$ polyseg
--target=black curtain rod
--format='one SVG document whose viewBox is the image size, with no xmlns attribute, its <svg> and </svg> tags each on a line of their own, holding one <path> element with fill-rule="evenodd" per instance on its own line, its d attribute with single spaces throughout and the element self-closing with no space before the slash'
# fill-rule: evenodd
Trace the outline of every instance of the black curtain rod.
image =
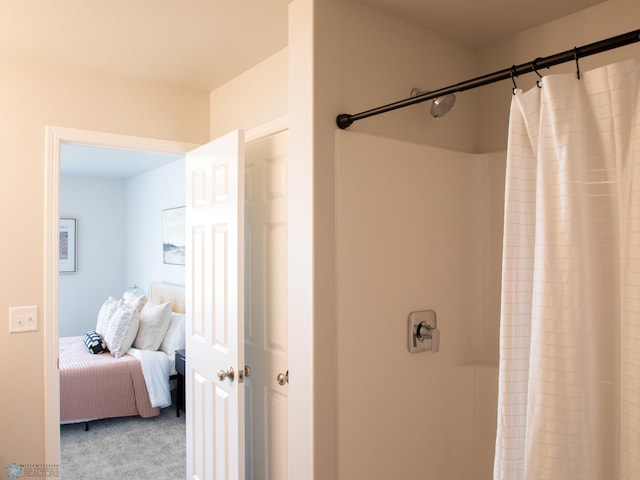
<svg viewBox="0 0 640 480">
<path fill-rule="evenodd" d="M 572 61 L 576 61 L 580 58 L 604 52 L 640 41 L 640 29 L 630 32 L 549 56 L 541 58 L 522 64 L 511 67 L 432 91 L 379 107 L 355 114 L 348 114 L 344 113 L 337 116 L 336 121 L 339 128 L 346 129 L 356 121 L 453 93 L 465 91 L 528 73 L 535 72 L 541 69 Z"/>
</svg>

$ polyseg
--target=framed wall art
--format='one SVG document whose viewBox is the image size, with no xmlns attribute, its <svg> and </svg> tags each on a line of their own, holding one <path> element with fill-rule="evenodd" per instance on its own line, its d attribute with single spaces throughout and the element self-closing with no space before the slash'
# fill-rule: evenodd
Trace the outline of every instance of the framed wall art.
<svg viewBox="0 0 640 480">
<path fill-rule="evenodd" d="M 59 223 L 59 273 L 73 273 L 77 272 L 77 219 L 73 218 L 60 218 Z"/>
<path fill-rule="evenodd" d="M 186 242 L 185 229 L 185 207 L 167 209 L 162 211 L 163 250 L 163 263 L 168 264 L 181 265 L 185 265 L 185 246 Z"/>
</svg>

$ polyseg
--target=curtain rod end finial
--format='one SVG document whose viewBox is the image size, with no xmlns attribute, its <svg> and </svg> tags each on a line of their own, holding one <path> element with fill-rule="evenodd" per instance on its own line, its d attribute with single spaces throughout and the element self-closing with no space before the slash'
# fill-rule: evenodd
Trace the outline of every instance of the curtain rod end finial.
<svg viewBox="0 0 640 480">
<path fill-rule="evenodd" d="M 337 116 L 336 121 L 337 126 L 341 129 L 345 129 L 352 125 L 353 124 L 353 120 L 351 119 L 351 115 L 347 114 L 341 114 Z"/>
</svg>

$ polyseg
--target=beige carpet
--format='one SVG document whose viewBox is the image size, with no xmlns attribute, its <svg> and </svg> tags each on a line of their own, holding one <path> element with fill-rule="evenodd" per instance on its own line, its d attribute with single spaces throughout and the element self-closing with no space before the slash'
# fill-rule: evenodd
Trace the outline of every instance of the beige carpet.
<svg viewBox="0 0 640 480">
<path fill-rule="evenodd" d="M 158 417 L 145 419 L 138 417 L 128 417 L 91 421 L 89 431 L 85 431 L 85 423 L 61 425 L 60 445 L 61 449 L 61 479 L 68 480 L 90 479 L 97 480 L 107 479 L 148 480 L 180 480 L 186 478 L 185 447 L 186 430 L 184 412 L 178 419 L 174 406 L 163 409 Z"/>
</svg>

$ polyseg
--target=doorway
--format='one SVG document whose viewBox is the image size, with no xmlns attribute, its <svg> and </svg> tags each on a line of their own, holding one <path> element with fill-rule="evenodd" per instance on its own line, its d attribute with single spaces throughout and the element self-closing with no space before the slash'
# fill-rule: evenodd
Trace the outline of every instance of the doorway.
<svg viewBox="0 0 640 480">
<path fill-rule="evenodd" d="M 61 146 L 66 143 L 135 150 L 182 155 L 196 147 L 196 145 L 178 142 L 173 142 L 55 127 L 48 127 L 45 175 L 46 181 L 45 194 L 46 202 L 45 225 L 45 293 L 44 314 L 49 320 L 45 325 L 45 393 L 46 397 L 45 418 L 45 444 L 47 461 L 58 465 L 60 456 L 59 433 L 59 380 L 57 364 L 58 336 L 59 329 L 58 318 L 58 262 L 57 239 L 59 211 L 59 197 L 60 183 L 59 179 Z M 276 463 L 271 462 L 279 472 L 286 468 L 287 456 L 286 436 L 287 428 L 286 423 L 272 439 L 285 448 L 281 450 Z M 270 126 L 246 133 L 247 142 L 255 142 L 259 139 L 286 129 L 286 122 L 280 121 Z M 276 413 L 270 422 L 286 420 L 287 415 L 287 405 L 281 401 L 282 395 L 271 398 L 278 398 Z M 281 325 L 277 328 L 281 342 L 283 332 L 286 340 L 287 324 Z M 273 162 L 267 159 L 266 164 L 267 175 L 272 174 L 270 166 Z M 276 281 L 282 281 L 281 274 L 276 273 Z M 286 305 L 283 312 L 287 313 Z M 279 253 L 283 254 L 279 246 Z M 276 369 L 283 369 L 280 365 Z M 284 298 L 288 297 L 285 291 Z"/>
<path fill-rule="evenodd" d="M 45 178 L 45 265 L 44 316 L 48 320 L 44 322 L 45 348 L 45 449 L 47 463 L 59 464 L 60 456 L 59 434 L 60 408 L 59 395 L 58 350 L 59 327 L 58 310 L 58 236 L 61 150 L 62 144 L 73 144 L 138 151 L 183 155 L 197 146 L 193 144 L 90 131 L 48 126 L 46 131 Z"/>
</svg>

